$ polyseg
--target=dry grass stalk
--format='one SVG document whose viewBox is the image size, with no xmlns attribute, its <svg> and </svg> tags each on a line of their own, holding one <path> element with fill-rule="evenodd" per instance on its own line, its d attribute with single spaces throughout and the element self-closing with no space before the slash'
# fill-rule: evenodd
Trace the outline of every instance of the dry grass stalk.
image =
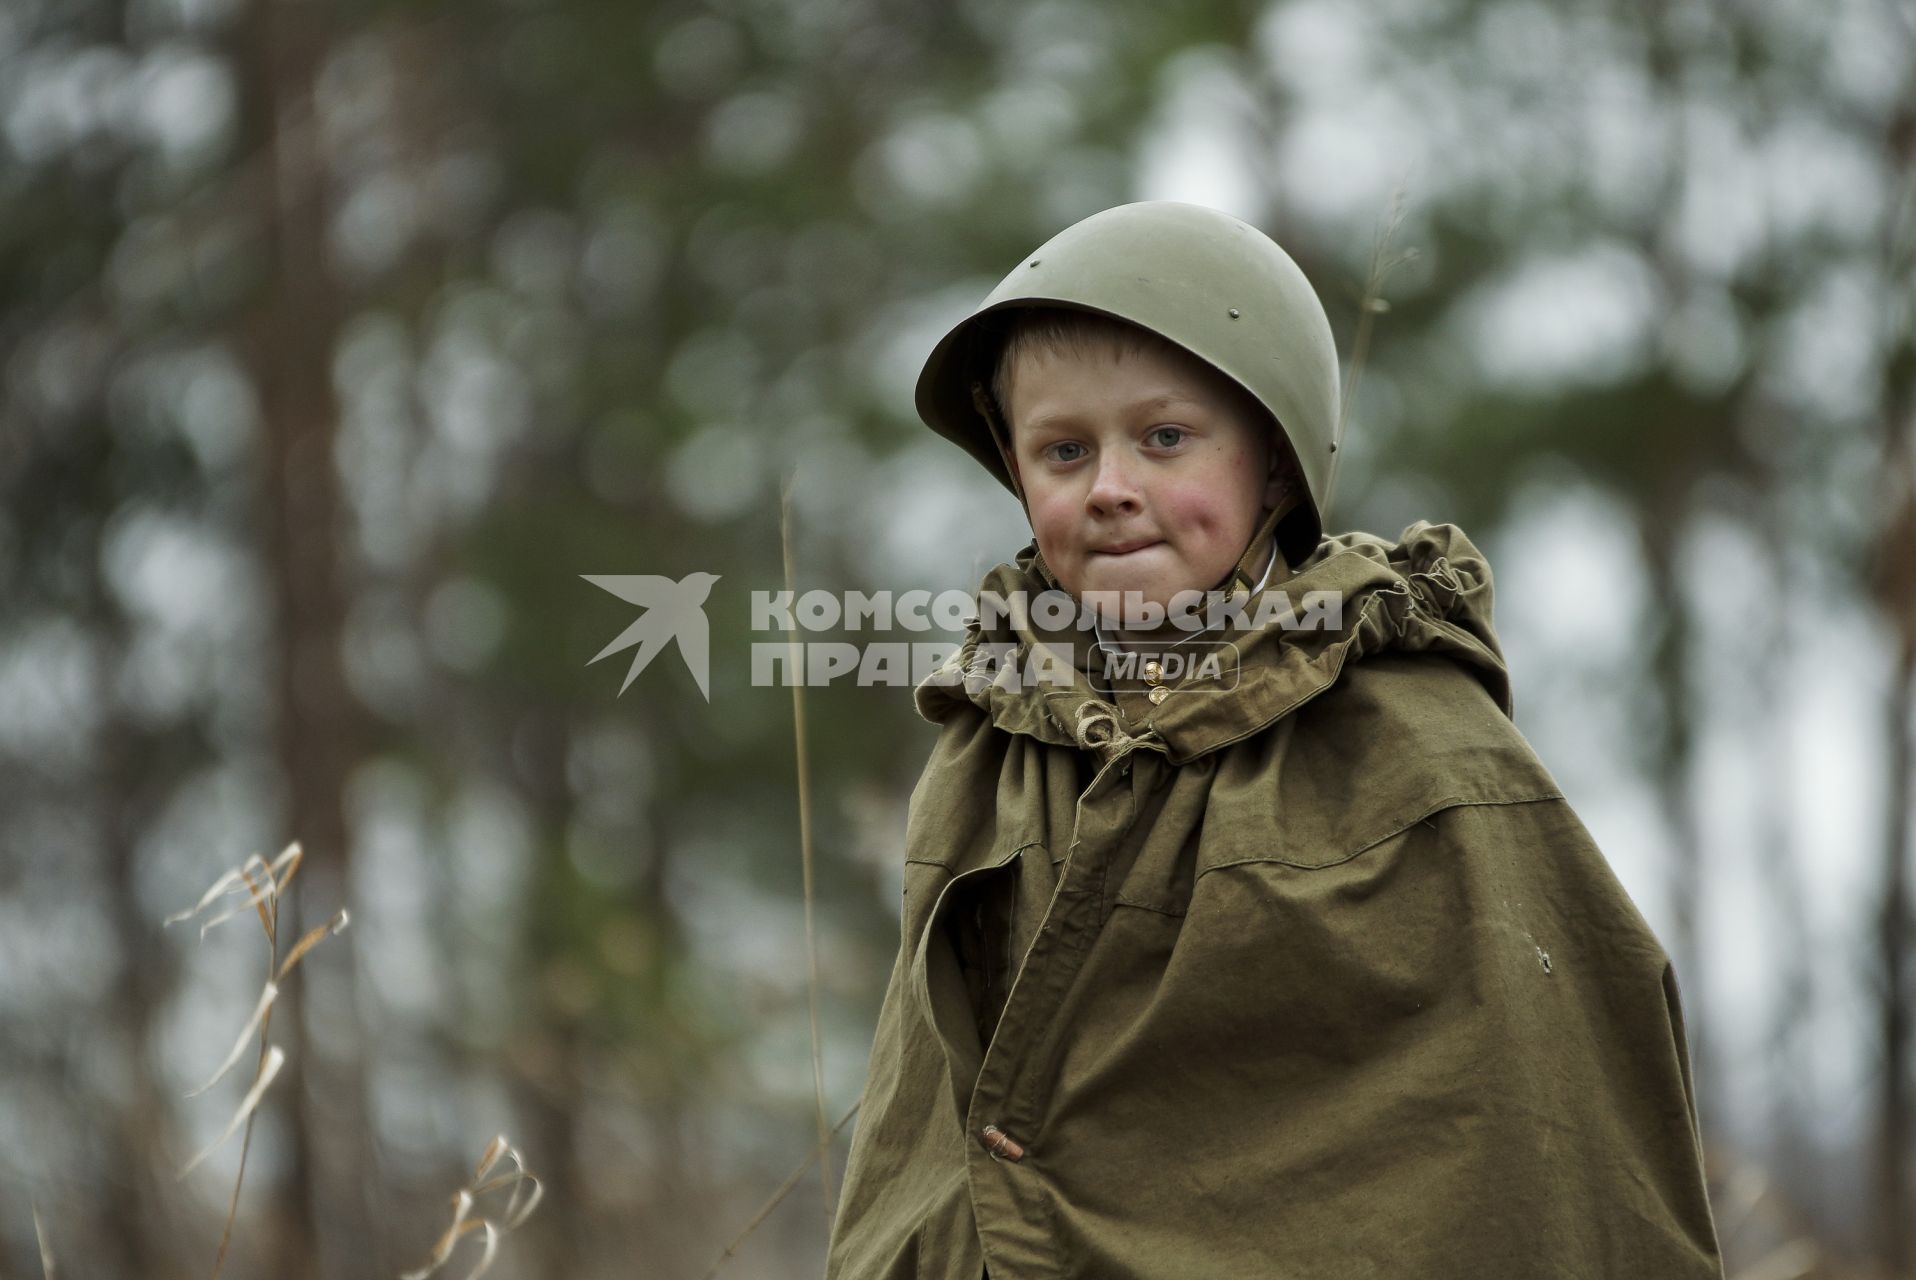
<svg viewBox="0 0 1916 1280">
<path fill-rule="evenodd" d="M 1727 1248 L 1734 1243 L 1742 1231 L 1757 1219 L 1759 1210 L 1772 1189 L 1765 1171 L 1753 1163 L 1735 1161 L 1731 1166 L 1729 1175 L 1713 1207 L 1720 1244 Z M 1729 1157 L 1719 1157 L 1719 1162 L 1727 1162 Z"/>
<path fill-rule="evenodd" d="M 1797 1239 L 1786 1242 L 1747 1269 L 1739 1270 L 1732 1280 L 1805 1280 L 1818 1273 L 1824 1262 L 1822 1252 L 1813 1241 Z"/>
<path fill-rule="evenodd" d="M 1752 1251 L 1737 1246 L 1745 1232 L 1770 1233 L 1786 1237 L 1754 1261 L 1729 1269 L 1729 1280 L 1835 1280 L 1858 1275 L 1830 1256 L 1809 1230 L 1796 1221 L 1798 1216 L 1764 1168 L 1725 1148 L 1710 1148 L 1705 1157 L 1711 1168 L 1729 1171 L 1720 1192 L 1711 1199 L 1719 1243 L 1726 1257 Z"/>
<path fill-rule="evenodd" d="M 808 995 L 816 1122 L 820 1159 L 826 1232 L 830 1232 L 836 1201 L 830 1157 L 831 1128 L 828 1124 L 823 1082 L 817 951 L 814 917 L 815 898 L 808 755 L 804 713 L 803 680 L 795 678 L 792 684 L 804 905 L 804 925 L 808 970 Z M 790 532 L 790 479 L 781 494 L 780 527 L 786 589 L 796 593 L 794 562 Z M 795 670 L 802 670 L 799 644 L 794 634 L 791 644 L 791 661 Z"/>
<path fill-rule="evenodd" d="M 264 1094 L 284 1064 L 284 1051 L 275 1045 L 268 1047 L 252 1085 L 220 1135 L 210 1144 L 181 1168 L 179 1175 L 182 1179 L 215 1150 L 226 1142 L 243 1122 L 249 1124 Z"/>
<path fill-rule="evenodd" d="M 476 1232 L 483 1234 L 482 1254 L 465 1280 L 476 1280 L 493 1265 L 501 1236 L 519 1226 L 530 1215 L 542 1198 L 543 1189 L 538 1179 L 527 1170 L 520 1152 L 502 1134 L 493 1139 L 478 1163 L 471 1180 L 452 1197 L 453 1214 L 451 1222 L 438 1239 L 425 1266 L 402 1275 L 401 1280 L 424 1280 L 443 1268 L 462 1238 Z M 475 1207 L 481 1198 L 507 1187 L 512 1189 L 498 1221 L 474 1214 Z M 511 1170 L 488 1177 L 502 1161 L 510 1161 Z"/>
<path fill-rule="evenodd" d="M 43 1280 L 55 1280 L 56 1271 L 51 1251 L 37 1207 L 37 1203 L 31 1203 L 30 1208 L 43 1274 Z"/>
<path fill-rule="evenodd" d="M 811 832 L 809 769 L 802 679 L 795 677 L 793 685 L 795 742 L 808 975 L 808 991 L 817 1139 L 805 1158 L 727 1246 L 705 1275 L 711 1280 L 803 1178 L 814 1160 L 820 1160 L 825 1224 L 829 1236 L 837 1200 L 830 1164 L 830 1143 L 857 1112 L 862 1096 L 835 1125 L 828 1125 L 824 1098 L 815 917 L 814 865 Z M 786 589 L 796 591 L 791 532 L 790 478 L 781 491 L 780 529 Z M 803 672 L 803 655 L 795 636 L 791 642 L 790 662 L 794 672 Z"/>
<path fill-rule="evenodd" d="M 831 1129 L 822 1142 L 811 1148 L 803 1162 L 792 1172 L 733 1240 L 728 1245 L 705 1274 L 702 1280 L 712 1280 L 756 1229 L 761 1225 L 804 1176 L 813 1161 L 828 1149 L 830 1143 L 858 1111 L 862 1101 L 862 1095 Z"/>
<path fill-rule="evenodd" d="M 220 1135 L 178 1170 L 182 1179 L 243 1127 L 244 1131 L 240 1159 L 212 1275 L 217 1280 L 229 1249 L 257 1110 L 267 1090 L 284 1064 L 284 1051 L 269 1042 L 271 1016 L 285 978 L 315 945 L 345 929 L 350 919 L 344 909 L 297 940 L 282 960 L 279 951 L 279 907 L 303 860 L 303 848 L 295 840 L 269 864 L 256 853 L 219 877 L 194 906 L 166 918 L 167 926 L 204 916 L 198 935 L 202 940 L 211 929 L 251 909 L 257 916 L 268 944 L 267 978 L 252 1013 L 240 1031 L 231 1050 L 206 1082 L 187 1096 L 198 1096 L 223 1079 L 242 1058 L 247 1045 L 257 1035 L 259 1045 L 253 1082 Z"/>
<path fill-rule="evenodd" d="M 1401 183 L 1393 190 L 1388 221 L 1374 240 L 1364 291 L 1360 300 L 1357 330 L 1353 340 L 1345 387 L 1340 400 L 1338 419 L 1333 440 L 1340 447 L 1347 421 L 1358 391 L 1362 370 L 1366 362 L 1375 316 L 1389 310 L 1389 302 L 1381 295 L 1385 279 L 1397 267 L 1416 258 L 1419 252 L 1413 247 L 1392 255 L 1389 250 L 1390 243 L 1405 215 L 1405 192 Z M 1330 496 L 1327 492 L 1323 506 L 1328 507 Z"/>
</svg>

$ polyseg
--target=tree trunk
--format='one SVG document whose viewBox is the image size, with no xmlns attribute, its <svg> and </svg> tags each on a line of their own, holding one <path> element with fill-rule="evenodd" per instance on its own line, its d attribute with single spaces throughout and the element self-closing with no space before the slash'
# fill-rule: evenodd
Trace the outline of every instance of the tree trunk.
<svg viewBox="0 0 1916 1280">
<path fill-rule="evenodd" d="M 1879 1021 L 1882 1052 L 1875 1201 L 1879 1260 L 1892 1275 L 1907 1274 L 1912 1262 L 1909 1216 L 1911 1119 L 1909 973 L 1912 920 L 1909 868 L 1912 840 L 1911 817 L 1916 759 L 1912 714 L 1916 709 L 1916 305 L 1905 286 L 1916 266 L 1916 233 L 1900 206 L 1890 209 L 1883 257 L 1884 281 L 1906 283 L 1892 288 L 1883 405 L 1883 475 L 1887 478 L 1888 512 L 1878 545 L 1872 588 L 1895 636 L 1896 662 L 1885 711 L 1887 777 L 1884 801 L 1883 887 L 1877 923 L 1881 980 Z M 1907 175 L 1916 167 L 1916 75 L 1911 75 L 1886 132 L 1888 172 Z"/>
<path fill-rule="evenodd" d="M 313 87 L 328 48 L 330 7 L 287 0 L 260 0 L 237 29 L 236 61 L 256 171 L 250 186 L 269 251 L 265 275 L 240 343 L 261 403 L 263 439 L 258 515 L 269 579 L 276 718 L 272 748 L 282 777 L 285 828 L 305 849 L 304 866 L 281 921 L 283 947 L 347 903 L 349 851 L 343 787 L 368 738 L 364 718 L 346 682 L 341 648 L 349 598 L 344 578 L 340 477 L 333 458 L 337 418 L 330 364 L 345 305 L 327 269 L 325 177 L 318 148 Z M 289 1182 L 273 1274 L 286 1280 L 371 1276 L 391 1261 L 368 1210 L 376 1169 L 367 1134 L 349 931 L 313 953 L 284 991 L 271 1028 L 288 1059 L 274 1093 L 295 1119 L 287 1129 Z"/>
</svg>

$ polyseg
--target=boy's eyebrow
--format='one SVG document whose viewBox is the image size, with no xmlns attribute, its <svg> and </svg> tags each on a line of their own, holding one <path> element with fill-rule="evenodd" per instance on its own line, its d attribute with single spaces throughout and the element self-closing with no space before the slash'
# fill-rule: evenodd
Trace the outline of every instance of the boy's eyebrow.
<svg viewBox="0 0 1916 1280">
<path fill-rule="evenodd" d="M 1164 393 L 1159 395 L 1140 400 L 1130 406 L 1129 412 L 1136 413 L 1141 411 L 1161 409 L 1173 405 L 1180 405 L 1202 409 L 1203 405 L 1187 396 L 1176 393 Z M 1039 416 L 1028 421 L 1028 429 L 1038 431 L 1069 425 L 1077 421 L 1078 415 L 1071 410 L 1061 410 L 1056 412 Z"/>
</svg>

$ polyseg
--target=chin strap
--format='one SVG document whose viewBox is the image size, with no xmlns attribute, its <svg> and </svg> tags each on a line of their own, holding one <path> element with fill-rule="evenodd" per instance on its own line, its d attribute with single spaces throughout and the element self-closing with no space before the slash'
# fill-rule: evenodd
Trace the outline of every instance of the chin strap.
<svg viewBox="0 0 1916 1280">
<path fill-rule="evenodd" d="M 981 380 L 972 379 L 971 390 L 974 405 L 985 421 L 990 435 L 997 448 L 1004 467 L 1007 482 L 1022 505 L 1025 501 L 1013 462 L 1009 431 L 1001 420 L 990 395 Z"/>
<path fill-rule="evenodd" d="M 1270 575 L 1271 581 L 1280 581 L 1290 576 L 1291 567 L 1275 543 L 1275 530 L 1278 524 L 1299 505 L 1301 498 L 1293 495 L 1267 512 L 1244 552 L 1231 572 L 1213 589 L 1226 595 L 1249 594 L 1265 576 L 1260 567 L 1267 547 L 1274 559 Z"/>
</svg>

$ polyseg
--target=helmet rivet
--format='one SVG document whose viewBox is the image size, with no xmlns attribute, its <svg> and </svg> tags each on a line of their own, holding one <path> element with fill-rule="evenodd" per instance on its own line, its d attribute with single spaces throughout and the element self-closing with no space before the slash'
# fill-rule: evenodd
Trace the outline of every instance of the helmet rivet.
<svg viewBox="0 0 1916 1280">
<path fill-rule="evenodd" d="M 1229 308 L 1228 313 L 1230 318 L 1235 319 L 1240 318 L 1240 311 L 1236 308 Z"/>
<path fill-rule="evenodd" d="M 1335 452 L 1337 449 L 1337 444 L 1333 441 L 1329 446 L 1330 452 Z"/>
<path fill-rule="evenodd" d="M 1033 259 L 1028 263 L 1028 267 L 1034 268 L 1038 266 L 1041 260 L 1039 259 Z"/>
</svg>

